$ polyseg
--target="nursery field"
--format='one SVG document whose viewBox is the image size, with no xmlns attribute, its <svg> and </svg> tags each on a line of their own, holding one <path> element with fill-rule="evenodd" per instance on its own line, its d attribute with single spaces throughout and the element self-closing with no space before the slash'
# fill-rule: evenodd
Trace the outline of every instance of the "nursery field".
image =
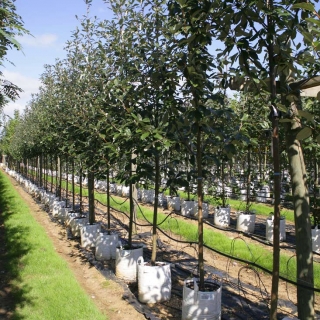
<svg viewBox="0 0 320 320">
<path fill-rule="evenodd" d="M 116 279 L 114 275 L 114 261 L 103 263 L 95 261 L 92 252 L 81 249 L 78 239 L 70 239 L 67 229 L 56 221 L 51 215 L 41 209 L 40 204 L 33 199 L 15 180 L 1 173 L 0 178 L 1 185 L 9 187 L 11 182 L 22 201 L 30 208 L 30 214 L 44 229 L 46 234 L 53 243 L 54 250 L 67 264 L 77 282 L 89 298 L 101 311 L 103 315 L 108 315 L 110 319 L 173 319 L 181 319 L 181 291 L 183 280 L 196 272 L 197 265 L 196 254 L 196 248 L 191 241 L 194 236 L 191 231 L 196 227 L 196 221 L 165 210 L 160 211 L 164 215 L 171 214 L 171 221 L 176 221 L 182 229 L 185 223 L 191 234 L 190 243 L 176 234 L 173 225 L 165 231 L 172 239 L 160 233 L 158 260 L 169 260 L 172 264 L 172 278 L 173 284 L 172 299 L 168 302 L 155 304 L 151 306 L 140 304 L 137 299 L 137 285 L 130 285 L 128 290 L 126 284 Z M 228 258 L 206 248 L 205 253 L 206 273 L 214 279 L 219 279 L 223 284 L 222 307 L 222 319 L 268 319 L 268 299 L 270 291 L 271 276 L 257 269 Z M 295 301 L 296 291 L 294 286 L 288 285 L 281 281 L 279 288 L 279 315 L 294 315 L 296 311 Z M 151 242 L 150 226 L 146 225 L 140 213 L 135 241 L 145 243 L 144 255 L 148 258 L 151 250 L 150 246 Z M 5 311 L 6 305 L 1 305 L 1 311 L 9 319 L 38 319 L 26 317 L 14 317 L 14 310 L 18 310 L 33 303 L 33 297 L 29 298 L 26 292 Z M 249 246 L 257 246 L 257 242 L 253 239 L 234 234 L 231 230 L 215 230 L 215 238 L 219 239 L 217 234 L 229 238 L 235 249 L 239 242 Z M 112 220 L 113 228 L 119 232 L 122 239 L 127 236 L 125 227 L 128 218 L 118 210 L 112 210 Z M 272 246 L 261 245 L 253 254 L 259 261 L 268 259 L 265 252 L 271 252 Z M 98 222 L 105 223 L 105 207 L 100 204 L 96 204 Z M 113 207 L 120 203 L 120 209 L 125 211 L 126 202 L 121 197 L 113 197 Z M 149 205 L 143 204 L 142 209 L 146 215 L 150 209 Z M 205 227 L 207 236 L 212 231 L 209 223 Z M 283 245 L 288 248 L 288 254 L 292 255 L 289 242 Z M 2 294 L 8 283 L 1 283 Z M 266 217 L 260 217 L 257 222 L 262 223 Z M 90 315 L 89 319 L 100 319 L 100 317 Z M 96 198 L 106 196 L 97 193 Z M 315 310 L 319 310 L 318 302 Z M 229 245 L 227 251 L 233 248 Z M 292 224 L 289 229 L 291 234 Z"/>
</svg>

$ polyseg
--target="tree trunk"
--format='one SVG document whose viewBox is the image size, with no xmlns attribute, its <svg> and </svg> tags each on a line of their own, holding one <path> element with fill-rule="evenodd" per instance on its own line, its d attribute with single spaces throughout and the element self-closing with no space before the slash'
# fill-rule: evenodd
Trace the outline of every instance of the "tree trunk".
<svg viewBox="0 0 320 320">
<path fill-rule="evenodd" d="M 156 154 L 155 159 L 155 190 L 154 209 L 153 214 L 152 243 L 152 248 L 151 265 L 155 265 L 156 260 L 157 248 L 157 224 L 158 204 L 158 200 L 160 185 L 160 161 L 159 156 L 160 155 Z"/>
<path fill-rule="evenodd" d="M 66 197 L 65 202 L 65 206 L 68 207 L 68 203 L 69 191 L 69 182 L 68 178 L 69 170 L 68 162 L 69 162 L 68 156 L 66 156 L 66 192 L 65 190 Z"/>
<path fill-rule="evenodd" d="M 110 205 L 110 172 L 108 167 L 106 176 L 107 190 L 106 189 L 107 197 L 107 224 L 108 234 L 111 234 L 110 227 L 111 229 L 111 222 Z"/>
<path fill-rule="evenodd" d="M 59 169 L 59 190 L 58 188 L 59 196 L 59 201 L 63 200 L 62 199 L 62 162 L 60 157 L 58 157 Z"/>
<path fill-rule="evenodd" d="M 130 205 L 130 211 L 129 226 L 129 230 L 128 245 L 130 249 L 132 246 L 132 236 L 134 231 L 136 232 L 136 228 L 135 230 L 132 229 L 137 227 L 135 226 L 137 225 L 133 222 L 136 222 L 136 210 L 137 204 L 136 206 L 137 200 L 137 193 L 136 186 L 130 181 L 129 193 Z M 136 172 L 136 163 L 135 165 L 134 160 L 136 157 L 136 153 L 135 155 L 132 151 L 131 157 L 130 172 L 130 179 L 132 176 L 132 174 Z"/>
<path fill-rule="evenodd" d="M 83 185 L 82 181 L 83 177 L 83 172 L 82 165 L 80 165 L 79 173 L 80 177 L 80 195 L 79 193 L 80 201 L 80 215 L 82 215 L 83 211 Z"/>
<path fill-rule="evenodd" d="M 74 159 L 72 159 L 72 209 L 75 210 L 75 177 L 74 173 L 75 169 L 74 163 Z"/>
<path fill-rule="evenodd" d="M 313 278 L 313 260 L 311 227 L 311 223 L 309 215 L 309 198 L 308 189 L 306 183 L 306 177 L 307 177 L 302 148 L 299 140 L 295 138 L 301 127 L 300 120 L 294 117 L 294 121 L 288 125 L 286 133 L 286 143 L 288 155 L 289 168 L 291 177 L 295 221 L 296 243 L 297 269 L 297 283 L 307 286 L 313 287 L 314 283 Z M 306 320 L 314 320 L 314 293 L 312 289 L 311 290 L 298 286 L 297 290 L 298 312 L 298 318 Z M 298 104 L 300 99 L 299 94 L 296 94 L 296 101 L 291 103 L 290 110 L 291 114 L 296 115 L 299 108 Z"/>
<path fill-rule="evenodd" d="M 89 222 L 91 225 L 95 223 L 95 216 L 94 197 L 94 173 L 92 170 L 88 170 L 88 191 L 89 209 Z"/>
<path fill-rule="evenodd" d="M 202 183 L 203 185 L 202 178 L 203 180 L 202 173 L 202 156 L 201 133 L 201 128 L 199 124 L 197 124 L 198 128 L 197 133 L 197 184 L 198 209 L 198 240 L 199 262 L 199 275 L 200 281 L 199 286 L 199 290 L 204 291 L 204 259 L 203 244 L 204 246 L 203 237 L 203 225 L 202 202 Z"/>
</svg>

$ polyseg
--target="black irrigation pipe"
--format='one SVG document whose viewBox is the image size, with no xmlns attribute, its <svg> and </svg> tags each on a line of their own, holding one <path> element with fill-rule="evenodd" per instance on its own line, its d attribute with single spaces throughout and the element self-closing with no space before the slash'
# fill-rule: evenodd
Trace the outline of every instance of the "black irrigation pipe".
<svg viewBox="0 0 320 320">
<path fill-rule="evenodd" d="M 204 243 L 204 247 L 214 252 L 230 259 L 235 260 L 241 262 L 245 264 L 249 264 L 250 266 L 258 268 L 266 273 L 272 275 L 272 271 L 260 265 L 250 261 L 235 257 L 228 254 L 220 251 L 209 246 L 205 244 Z M 298 283 L 279 275 L 279 278 L 284 281 L 293 285 L 305 288 L 306 289 L 312 290 L 315 292 L 320 292 L 320 289 L 312 287 Z M 175 241 L 179 243 L 187 243 L 191 245 L 196 245 L 199 243 L 192 241 L 186 241 L 180 240 L 173 238 L 165 233 L 164 231 L 159 228 L 156 228 L 163 234 L 170 239 Z M 126 213 L 121 211 L 114 208 L 111 208 L 114 210 L 118 212 L 123 214 L 129 218 L 129 217 Z M 143 226 L 137 223 L 136 224 L 136 225 L 141 226 Z"/>
<path fill-rule="evenodd" d="M 228 254 L 220 251 L 209 246 L 205 244 L 204 243 L 204 247 L 218 254 L 233 260 L 244 263 L 244 264 L 248 264 L 253 267 L 258 268 L 268 274 L 272 275 L 272 271 L 254 262 L 242 259 Z M 297 286 L 320 293 L 320 288 L 311 287 L 300 283 L 295 282 L 280 275 L 279 274 L 279 279 L 291 284 Z M 158 230 L 167 237 L 171 240 L 181 243 L 192 245 L 197 245 L 198 243 L 194 241 L 188 241 L 180 240 L 173 238 L 164 232 L 164 231 L 157 227 L 157 231 Z M 130 217 L 124 212 L 115 208 L 111 207 L 114 211 L 124 214 L 128 219 Z M 140 224 L 134 221 L 135 225 L 144 227 L 149 226 L 151 226 L 151 224 L 145 225 Z M 83 197 L 87 198 L 87 195 Z M 123 202 L 127 201 L 127 199 Z"/>
<path fill-rule="evenodd" d="M 226 231 L 236 233 L 241 234 L 262 244 L 272 247 L 273 245 L 269 242 L 260 238 L 259 236 L 253 235 L 249 233 L 236 230 L 236 229 L 228 227 L 220 227 L 215 225 L 208 221 L 204 221 L 204 225 L 205 224 L 211 227 L 222 231 Z M 282 245 L 281 244 L 280 249 L 287 249 L 292 250 L 296 248 L 296 246 L 294 245 L 290 246 Z M 195 219 L 188 217 L 184 217 L 190 219 L 195 220 Z M 320 255 L 319 253 L 315 252 L 313 254 Z"/>
</svg>

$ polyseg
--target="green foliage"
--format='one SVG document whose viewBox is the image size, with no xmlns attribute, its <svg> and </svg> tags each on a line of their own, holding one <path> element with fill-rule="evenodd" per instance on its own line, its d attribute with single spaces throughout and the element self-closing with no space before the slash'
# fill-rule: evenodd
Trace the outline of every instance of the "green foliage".
<svg viewBox="0 0 320 320">
<path fill-rule="evenodd" d="M 15 0 L 1 0 L 0 17 L 1 24 L 0 29 L 0 65 L 3 65 L 3 61 L 5 60 L 9 49 L 14 48 L 18 50 L 22 49 L 19 43 L 16 39 L 17 36 L 21 36 L 30 33 L 24 28 L 22 19 L 16 12 Z M 22 90 L 11 82 L 3 78 L 3 74 L 4 73 L 0 72 L 0 107 L 2 107 L 10 100 L 14 100 L 19 97 L 19 94 Z"/>
</svg>

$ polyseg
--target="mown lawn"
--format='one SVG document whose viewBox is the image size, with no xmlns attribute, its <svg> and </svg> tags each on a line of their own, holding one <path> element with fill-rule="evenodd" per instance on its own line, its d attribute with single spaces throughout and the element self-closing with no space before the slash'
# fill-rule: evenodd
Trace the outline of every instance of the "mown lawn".
<svg viewBox="0 0 320 320">
<path fill-rule="evenodd" d="M 10 290 L 5 299 L 0 298 L 0 311 L 2 308 L 2 315 L 0 312 L 0 318 L 6 317 L 11 313 L 11 319 L 42 320 L 85 320 L 89 319 L 104 320 L 108 318 L 100 312 L 85 291 L 81 288 L 67 264 L 56 252 L 53 244 L 46 234 L 45 230 L 35 220 L 31 214 L 30 209 L 17 192 L 7 176 L 0 172 L 0 202 L 2 226 L 1 231 L 3 233 L 0 240 L 4 240 L 5 250 L 0 250 L 0 277 L 2 281 L 0 289 L 3 293 L 6 286 Z"/>
</svg>

